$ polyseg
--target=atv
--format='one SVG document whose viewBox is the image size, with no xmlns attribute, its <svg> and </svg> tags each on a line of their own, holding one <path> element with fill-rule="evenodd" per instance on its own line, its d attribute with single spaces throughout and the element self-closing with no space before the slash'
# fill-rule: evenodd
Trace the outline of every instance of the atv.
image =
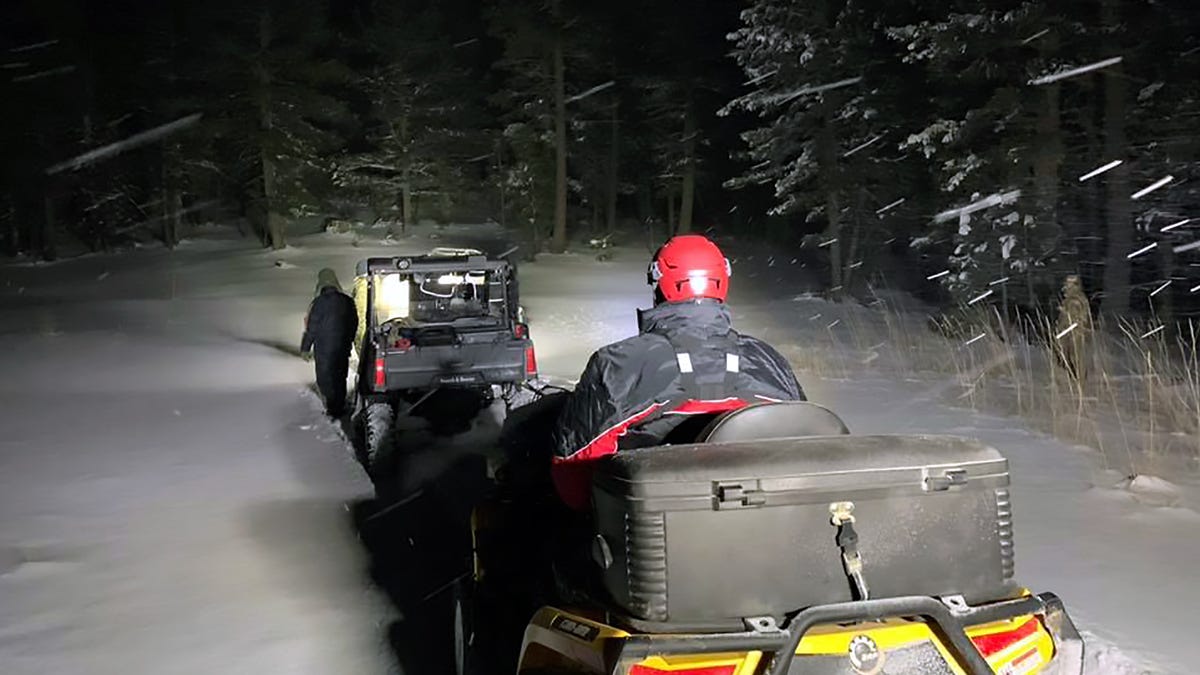
<svg viewBox="0 0 1200 675">
<path fill-rule="evenodd" d="M 357 345 L 358 363 L 355 390 L 355 416 L 363 442 L 363 461 L 372 475 L 386 472 L 395 458 L 397 416 L 424 416 L 432 424 L 457 428 L 491 405 L 498 396 L 509 402 L 518 399 L 537 372 L 535 349 L 517 296 L 516 270 L 507 260 L 491 258 L 474 249 L 435 249 L 427 255 L 371 258 L 359 262 L 356 268 L 355 299 L 359 309 L 361 339 Z"/>
<path fill-rule="evenodd" d="M 584 515 L 550 519 L 545 493 L 499 490 L 478 506 L 472 518 L 472 559 L 454 590 L 455 667 L 459 675 L 481 672 L 483 664 L 503 664 L 503 671 L 529 675 L 592 673 L 600 675 L 905 674 L 1081 674 L 1084 646 L 1061 601 L 1051 593 L 1033 594 L 1013 581 L 1012 527 L 1007 462 L 996 450 L 970 439 L 948 436 L 853 436 L 833 412 L 809 402 L 758 404 L 709 418 L 689 442 L 626 450 L 598 462 L 592 478 L 592 508 Z M 533 568 L 551 570 L 534 582 L 520 576 Z M 550 565 L 533 562 L 547 549 Z"/>
</svg>

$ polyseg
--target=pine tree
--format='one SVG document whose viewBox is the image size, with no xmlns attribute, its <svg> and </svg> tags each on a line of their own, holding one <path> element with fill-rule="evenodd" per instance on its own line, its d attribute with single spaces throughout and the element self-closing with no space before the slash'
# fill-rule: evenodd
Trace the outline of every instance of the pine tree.
<svg viewBox="0 0 1200 675">
<path fill-rule="evenodd" d="M 367 139 L 374 147 L 369 151 L 352 155 L 339 160 L 338 185 L 366 188 L 382 211 L 399 205 L 402 226 L 417 219 L 417 195 L 437 195 L 438 217 L 448 220 L 454 198 L 479 192 L 479 180 L 468 178 L 465 167 L 490 153 L 491 145 L 483 117 L 481 92 L 474 72 L 461 62 L 461 51 L 446 37 L 451 34 L 450 19 L 438 3 L 378 3 L 363 36 L 373 65 L 359 83 L 371 104 L 367 122 Z"/>
<path fill-rule="evenodd" d="M 505 113 L 504 139 L 512 156 L 507 163 L 505 183 L 520 217 L 527 225 L 535 245 L 540 247 L 548 222 L 554 250 L 563 250 L 566 245 L 566 138 L 564 28 L 560 21 L 561 2 L 553 0 L 549 5 L 536 0 L 497 3 L 490 13 L 490 32 L 503 45 L 503 56 L 496 65 L 505 74 L 501 90 L 493 100 Z"/>
<path fill-rule="evenodd" d="M 728 104 L 722 114 L 744 111 L 757 116 L 761 125 L 742 134 L 748 147 L 744 157 L 753 164 L 746 174 L 727 183 L 734 188 L 763 183 L 774 187 L 776 203 L 769 214 L 802 217 L 807 231 L 819 226 L 822 235 L 812 243 L 828 252 L 831 292 L 838 293 L 848 281 L 847 272 L 857 267 L 866 241 L 883 239 L 872 234 L 881 227 L 875 212 L 894 202 L 902 186 L 890 178 L 896 174 L 898 133 L 888 128 L 904 105 L 884 71 L 873 57 L 886 47 L 867 12 L 854 1 L 823 0 L 799 6 L 785 0 L 760 0 L 741 13 L 742 26 L 731 34 L 735 58 L 745 73 L 750 91 Z"/>
<path fill-rule="evenodd" d="M 1035 77 L 1058 66 L 1058 38 L 1065 25 L 1057 17 L 1047 15 L 1034 3 L 996 3 L 1002 7 L 966 14 L 943 14 L 939 6 L 929 10 L 939 16 L 888 29 L 890 36 L 905 47 L 907 62 L 921 67 L 936 93 L 937 105 L 919 133 L 912 134 L 901 146 L 928 159 L 942 197 L 936 205 L 938 233 L 953 242 L 947 273 L 938 277 L 959 299 L 972 301 L 993 295 L 997 286 L 1019 288 L 1021 302 L 1034 305 L 1054 287 L 1062 241 L 1059 220 L 1060 167 L 1062 162 L 1061 93 L 1057 80 Z"/>
<path fill-rule="evenodd" d="M 231 164 L 227 171 L 244 189 L 248 209 L 260 228 L 264 244 L 276 249 L 286 246 L 286 220 L 320 210 L 322 191 L 328 191 L 333 171 L 330 160 L 343 145 L 336 126 L 347 114 L 345 103 L 335 93 L 350 78 L 344 66 L 322 52 L 329 34 L 322 2 L 286 2 L 266 0 L 227 9 L 215 16 L 213 34 L 220 36 L 209 51 L 208 95 L 213 103 L 205 117 L 205 132 L 218 139 L 217 155 L 228 153 Z"/>
</svg>

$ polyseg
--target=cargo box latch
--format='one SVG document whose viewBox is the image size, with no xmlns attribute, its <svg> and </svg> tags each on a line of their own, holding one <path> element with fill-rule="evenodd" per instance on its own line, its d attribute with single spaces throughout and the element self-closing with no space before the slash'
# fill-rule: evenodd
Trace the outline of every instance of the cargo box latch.
<svg viewBox="0 0 1200 675">
<path fill-rule="evenodd" d="M 945 491 L 954 486 L 966 485 L 968 481 L 967 469 L 961 468 L 931 469 L 927 468 L 923 470 L 923 487 L 925 491 Z"/>
<path fill-rule="evenodd" d="M 746 488 L 740 483 L 714 483 L 715 509 L 751 508 L 764 506 L 767 498 L 760 491 Z"/>
</svg>

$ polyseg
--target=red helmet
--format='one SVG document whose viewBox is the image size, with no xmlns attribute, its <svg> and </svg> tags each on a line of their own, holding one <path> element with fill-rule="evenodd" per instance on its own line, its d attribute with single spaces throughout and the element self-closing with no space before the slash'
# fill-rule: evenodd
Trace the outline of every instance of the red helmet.
<svg viewBox="0 0 1200 675">
<path fill-rule="evenodd" d="M 675 302 L 708 298 L 724 302 L 727 296 L 731 269 L 729 261 L 713 242 L 701 235 L 681 235 L 672 238 L 657 251 L 649 267 L 648 281 L 657 291 L 663 302 Z"/>
</svg>

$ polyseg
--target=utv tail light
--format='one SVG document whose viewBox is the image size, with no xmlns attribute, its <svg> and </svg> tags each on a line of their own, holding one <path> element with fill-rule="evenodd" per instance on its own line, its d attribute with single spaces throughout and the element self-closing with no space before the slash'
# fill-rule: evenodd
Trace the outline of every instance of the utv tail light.
<svg viewBox="0 0 1200 675">
<path fill-rule="evenodd" d="M 384 388 L 386 385 L 385 358 L 376 358 L 374 366 L 374 384 L 375 388 L 380 389 Z"/>
<path fill-rule="evenodd" d="M 736 664 L 717 666 L 710 666 L 695 668 L 685 668 L 666 670 L 638 664 L 633 666 L 630 670 L 628 675 L 732 675 L 736 672 L 737 668 Z"/>
<path fill-rule="evenodd" d="M 528 328 L 525 324 L 521 323 L 516 323 L 513 327 L 513 334 L 514 338 L 519 339 L 525 339 L 528 335 Z"/>
<path fill-rule="evenodd" d="M 407 338 L 400 338 L 395 341 L 393 345 L 395 349 L 402 352 L 406 351 L 412 347 L 412 341 Z"/>
<path fill-rule="evenodd" d="M 526 375 L 531 376 L 536 375 L 538 370 L 536 356 L 534 347 L 531 345 L 525 349 L 525 367 Z"/>
<path fill-rule="evenodd" d="M 983 656 L 987 658 L 1004 650 L 1035 634 L 1041 626 L 1036 618 L 1030 617 L 1024 622 L 1010 630 L 974 636 L 971 640 Z"/>
</svg>

